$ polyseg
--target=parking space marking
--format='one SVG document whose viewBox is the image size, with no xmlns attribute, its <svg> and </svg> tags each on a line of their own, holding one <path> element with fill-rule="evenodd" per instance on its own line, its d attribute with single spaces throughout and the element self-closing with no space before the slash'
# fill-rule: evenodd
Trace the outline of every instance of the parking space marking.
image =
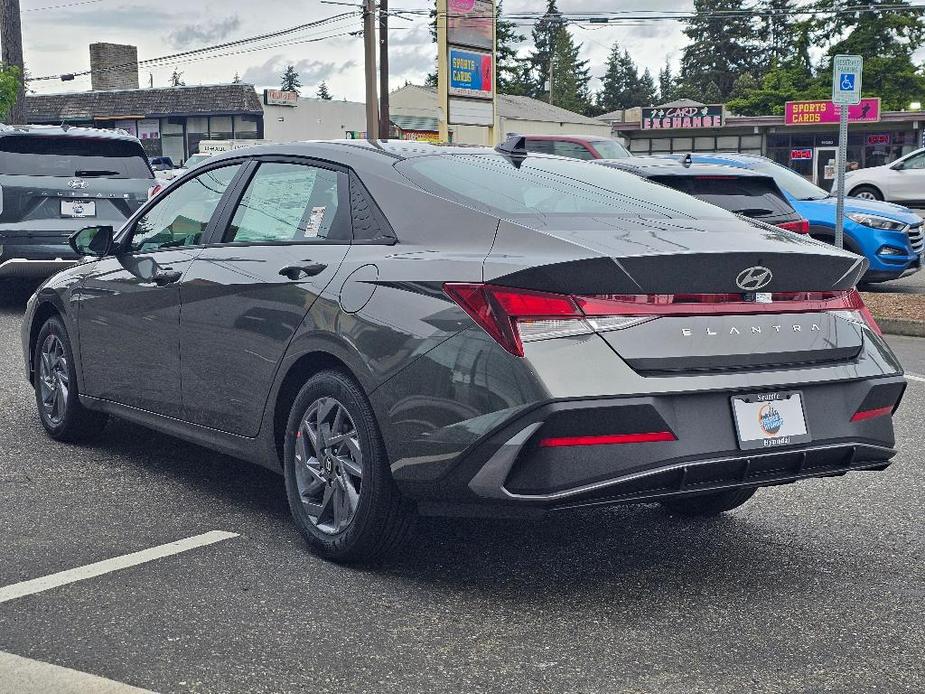
<svg viewBox="0 0 925 694">
<path fill-rule="evenodd" d="M 235 533 L 215 530 L 199 535 L 132 553 L 123 555 L 27 581 L 0 587 L 0 603 L 2 603 L 71 583 L 99 576 L 111 572 L 127 568 L 239 536 Z"/>
<path fill-rule="evenodd" d="M 149 690 L 141 689 L 119 682 L 76 670 L 3 652 L 0 652 L 0 694 L 46 694 L 51 692 L 61 694 L 151 694 Z"/>
<path fill-rule="evenodd" d="M 925 383 L 925 376 L 923 376 L 912 374 L 906 373 L 905 376 L 906 378 L 911 380 Z"/>
</svg>

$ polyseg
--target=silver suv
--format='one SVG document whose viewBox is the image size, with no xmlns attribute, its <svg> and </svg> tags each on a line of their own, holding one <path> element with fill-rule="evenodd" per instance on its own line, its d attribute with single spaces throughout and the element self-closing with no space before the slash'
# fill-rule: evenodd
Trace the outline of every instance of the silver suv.
<svg viewBox="0 0 925 694">
<path fill-rule="evenodd" d="M 68 244 L 69 235 L 90 223 L 108 224 L 118 229 L 147 199 L 149 189 L 154 183 L 154 176 L 139 140 L 119 131 L 59 126 L 0 126 L 0 279 L 12 277 L 43 277 L 76 263 L 77 257 Z"/>
</svg>

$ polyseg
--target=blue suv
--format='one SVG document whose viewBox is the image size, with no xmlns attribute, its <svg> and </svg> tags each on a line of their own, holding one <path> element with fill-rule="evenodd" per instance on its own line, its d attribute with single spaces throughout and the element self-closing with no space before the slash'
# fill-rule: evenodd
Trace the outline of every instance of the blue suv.
<svg viewBox="0 0 925 694">
<path fill-rule="evenodd" d="M 923 232 L 923 220 L 911 210 L 896 204 L 856 198 L 846 198 L 844 228 L 846 249 L 866 257 L 871 265 L 863 280 L 868 283 L 882 282 L 910 275 L 922 268 L 925 249 L 925 236 Z M 732 153 L 697 153 L 690 155 L 693 162 L 719 164 L 749 169 L 772 176 L 793 206 L 810 223 L 810 236 L 830 243 L 834 242 L 836 210 L 836 198 L 790 169 L 760 155 Z"/>
</svg>

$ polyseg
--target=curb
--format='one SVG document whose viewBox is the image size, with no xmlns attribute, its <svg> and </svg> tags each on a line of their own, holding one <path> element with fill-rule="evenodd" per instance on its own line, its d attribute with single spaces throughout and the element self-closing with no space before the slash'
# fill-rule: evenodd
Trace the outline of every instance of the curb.
<svg viewBox="0 0 925 694">
<path fill-rule="evenodd" d="M 883 318 L 875 315 L 874 318 L 884 334 L 915 337 L 925 337 L 925 321 L 905 319 Z"/>
</svg>

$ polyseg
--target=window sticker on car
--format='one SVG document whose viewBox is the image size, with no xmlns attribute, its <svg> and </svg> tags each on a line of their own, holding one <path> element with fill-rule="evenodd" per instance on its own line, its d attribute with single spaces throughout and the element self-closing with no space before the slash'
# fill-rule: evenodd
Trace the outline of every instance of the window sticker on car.
<svg viewBox="0 0 925 694">
<path fill-rule="evenodd" d="M 312 208 L 310 216 L 304 232 L 304 238 L 314 238 L 318 237 L 321 226 L 323 222 L 326 210 L 326 206 L 317 206 Z"/>
</svg>

